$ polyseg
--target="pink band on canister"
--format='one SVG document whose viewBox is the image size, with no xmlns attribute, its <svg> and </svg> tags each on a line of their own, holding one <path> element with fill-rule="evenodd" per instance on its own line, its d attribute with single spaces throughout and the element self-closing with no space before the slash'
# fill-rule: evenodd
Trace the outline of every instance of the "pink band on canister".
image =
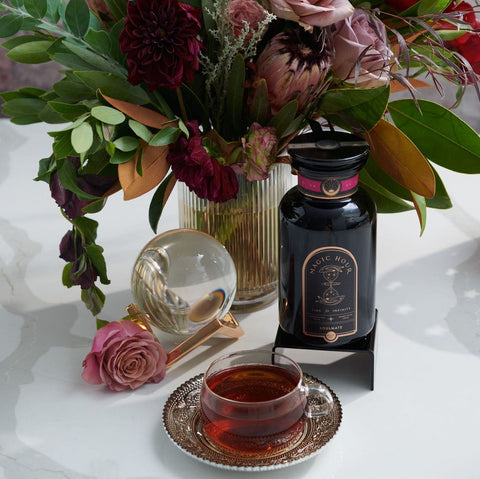
<svg viewBox="0 0 480 479">
<path fill-rule="evenodd" d="M 298 177 L 298 185 L 303 188 L 311 192 L 324 193 L 322 186 L 329 179 L 319 180 L 315 180 L 304 177 L 299 174 Z M 342 194 L 346 192 L 350 191 L 356 188 L 358 184 L 358 174 L 353 177 L 342 180 L 339 180 L 340 188 L 337 194 Z"/>
</svg>

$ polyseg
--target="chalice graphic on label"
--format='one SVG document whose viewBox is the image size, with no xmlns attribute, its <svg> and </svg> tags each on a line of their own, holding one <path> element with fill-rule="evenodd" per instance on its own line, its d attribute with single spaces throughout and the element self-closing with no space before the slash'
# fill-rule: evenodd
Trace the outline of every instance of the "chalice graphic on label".
<svg viewBox="0 0 480 479">
<path fill-rule="evenodd" d="M 322 294 L 317 296 L 316 302 L 326 305 L 330 306 L 334 306 L 340 304 L 344 300 L 345 296 L 340 294 L 334 287 L 341 285 L 341 282 L 338 282 L 338 276 L 342 273 L 343 267 L 334 265 L 326 265 L 319 269 L 319 272 L 322 276 L 325 281 L 321 284 L 326 287 Z"/>
</svg>

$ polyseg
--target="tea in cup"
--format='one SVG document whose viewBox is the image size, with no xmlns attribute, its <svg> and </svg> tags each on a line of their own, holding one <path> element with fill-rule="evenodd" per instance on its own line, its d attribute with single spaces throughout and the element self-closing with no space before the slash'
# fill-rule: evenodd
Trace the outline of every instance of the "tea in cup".
<svg viewBox="0 0 480 479">
<path fill-rule="evenodd" d="M 280 453 L 303 434 L 307 417 L 315 417 L 327 415 L 333 408 L 333 399 L 329 390 L 321 383 L 305 385 L 302 371 L 298 364 L 285 355 L 265 350 L 235 352 L 221 357 L 211 363 L 204 376 L 200 398 L 200 411 L 205 438 L 219 450 L 242 455 L 258 455 Z"/>
</svg>

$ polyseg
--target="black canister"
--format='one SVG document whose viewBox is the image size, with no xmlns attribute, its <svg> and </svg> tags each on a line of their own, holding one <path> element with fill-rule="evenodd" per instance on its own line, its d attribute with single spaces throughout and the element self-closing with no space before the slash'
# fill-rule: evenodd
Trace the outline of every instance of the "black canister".
<svg viewBox="0 0 480 479">
<path fill-rule="evenodd" d="M 292 188 L 282 199 L 279 209 L 280 246 L 279 263 L 279 302 L 280 326 L 284 332 L 304 344 L 327 346 L 340 346 L 364 341 L 375 322 L 376 220 L 376 205 L 368 194 L 358 183 L 359 172 L 366 162 L 369 154 L 368 145 L 362 138 L 348 133 L 330 132 L 300 134 L 289 146 L 288 151 L 292 160 L 292 165 L 298 174 L 298 185 Z"/>
</svg>

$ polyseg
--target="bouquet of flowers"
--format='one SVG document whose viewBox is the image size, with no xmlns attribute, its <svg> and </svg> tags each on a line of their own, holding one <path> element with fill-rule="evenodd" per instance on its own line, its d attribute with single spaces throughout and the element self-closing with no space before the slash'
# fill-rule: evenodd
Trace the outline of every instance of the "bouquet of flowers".
<svg viewBox="0 0 480 479">
<path fill-rule="evenodd" d="M 434 164 L 463 173 L 480 173 L 480 139 L 477 133 L 443 105 L 417 98 L 416 89 L 433 85 L 440 91 L 443 79 L 458 87 L 458 103 L 466 86 L 477 88 L 477 76 L 480 72 L 480 35 L 473 5 L 460 0 L 226 0 L 0 0 L 0 33 L 11 60 L 23 63 L 56 62 L 64 76 L 47 91 L 28 87 L 3 93 L 3 113 L 17 124 L 52 123 L 52 155 L 41 160 L 37 180 L 46 181 L 62 213 L 72 226 L 60 242 L 60 255 L 67 263 L 62 277 L 65 286 L 80 285 L 83 300 L 94 315 L 101 310 L 105 297 L 95 282 L 109 283 L 102 247 L 96 243 L 98 223 L 89 216 L 103 208 L 107 197 L 121 189 L 127 201 L 156 188 L 148 214 L 153 231 L 175 182 L 182 181 L 201 198 L 221 202 L 237 197 L 238 174 L 250 181 L 262 181 L 274 163 L 289 161 L 283 152 L 290 140 L 307 127 L 340 128 L 363 136 L 370 144 L 371 156 L 359 179 L 376 200 L 380 212 L 396 212 L 416 208 L 423 230 L 428 207 L 447 208 L 452 205 Z M 394 99 L 398 91 L 408 92 L 406 98 Z"/>
</svg>

